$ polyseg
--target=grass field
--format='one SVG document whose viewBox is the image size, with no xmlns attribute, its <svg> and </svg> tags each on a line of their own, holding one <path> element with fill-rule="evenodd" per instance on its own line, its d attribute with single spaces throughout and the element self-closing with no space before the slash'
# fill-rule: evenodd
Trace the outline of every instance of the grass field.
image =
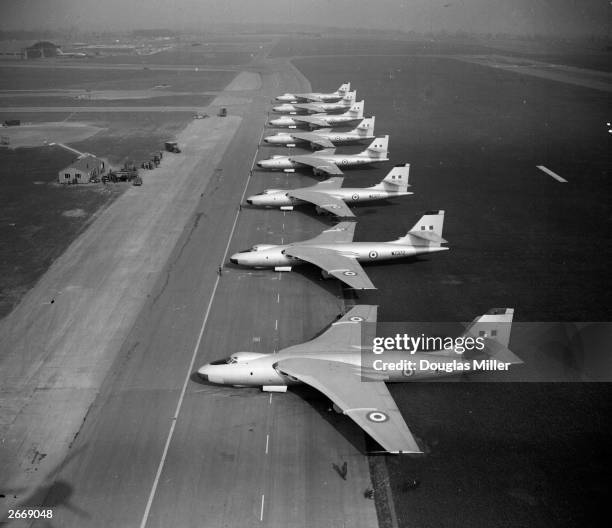
<svg viewBox="0 0 612 528">
<path fill-rule="evenodd" d="M 163 70 L 78 69 L 46 68 L 0 67 L 0 90 L 88 89 L 103 90 L 140 89 L 148 89 L 164 85 L 158 90 L 187 91 L 192 91 L 196 92 L 222 90 L 235 76 L 237 72 L 225 71 L 189 71 L 181 70 L 175 71 Z"/>
<path fill-rule="evenodd" d="M 0 291 L 0 317 L 7 315 L 25 292 L 29 289 L 88 223 L 93 213 L 120 193 L 125 186 L 63 186 L 56 184 L 57 172 L 75 158 L 74 154 L 57 147 L 11 149 L 0 150 L 0 179 L 2 191 L 0 195 Z M 48 292 L 52 296 L 57 292 Z"/>
<path fill-rule="evenodd" d="M 166 112 L 100 113 L 75 112 L 70 114 L 13 112 L 8 106 L 15 105 L 53 106 L 57 105 L 82 106 L 187 105 L 207 106 L 213 98 L 201 92 L 222 90 L 237 74 L 230 71 L 178 71 L 91 69 L 22 68 L 3 66 L 0 70 L 0 90 L 47 90 L 51 89 L 96 90 L 143 90 L 155 88 L 152 98 L 103 100 L 93 102 L 66 97 L 31 96 L 26 98 L 5 96 L 1 101 L 0 119 L 20 119 L 24 124 L 66 120 L 90 123 L 103 129 L 99 134 L 70 145 L 80 151 L 89 152 L 106 159 L 116 168 L 126 161 L 142 162 L 151 158 L 152 153 L 163 149 L 163 141 L 173 137 L 192 119 L 189 113 Z M 0 283 L 0 317 L 6 315 L 19 300 L 87 224 L 92 214 L 119 194 L 125 185 L 59 187 L 54 182 L 58 171 L 74 159 L 75 155 L 57 147 L 0 150 L 0 204 L 3 229 L 0 233 L 1 276 Z M 177 60 L 182 64 L 193 55 L 178 57 L 158 53 L 147 58 L 146 64 Z M 243 53 L 218 54 L 225 60 L 242 59 Z M 194 93 L 185 95 L 164 95 L 165 91 Z"/>
<path fill-rule="evenodd" d="M 108 130 L 81 142 L 75 143 L 71 146 L 82 151 L 91 152 L 108 159 L 113 164 L 119 165 L 128 160 L 142 161 L 150 159 L 152 152 L 163 150 L 163 142 L 174 137 L 192 118 L 190 114 L 175 112 L 153 113 L 135 112 L 99 114 L 95 113 L 90 114 L 85 113 L 74 113 L 70 120 L 74 121 L 95 122 L 96 125 Z"/>
<path fill-rule="evenodd" d="M 0 222 L 3 228 L 0 232 L 0 317 L 6 316 L 20 299 L 89 222 L 93 213 L 119 195 L 128 184 L 65 187 L 55 183 L 58 171 L 75 159 L 76 155 L 58 147 L 35 148 L 0 149 Z M 105 130 L 83 141 L 70 144 L 79 151 L 90 152 L 107 159 L 116 168 L 130 159 L 138 163 L 150 159 L 152 153 L 163 149 L 164 140 L 174 137 L 191 119 L 191 114 L 171 112 L 157 113 L 133 112 L 111 113 L 35 114 L 17 115 L 9 111 L 0 113 L 2 119 L 19 118 L 26 122 L 38 122 L 68 120 L 94 124 Z"/>
<path fill-rule="evenodd" d="M 157 97 L 153 92 L 149 97 L 109 99 L 109 98 L 90 100 L 71 97 L 44 96 L 20 97 L 0 97 L 0 111 L 2 106 L 8 107 L 31 106 L 42 106 L 49 107 L 60 106 L 79 107 L 98 106 L 102 107 L 125 106 L 206 106 L 212 101 L 213 97 L 208 95 L 193 94 L 175 95 L 168 95 L 164 96 L 160 90 Z"/>
<path fill-rule="evenodd" d="M 295 59 L 296 66 L 310 79 L 314 90 L 332 90 L 348 79 L 365 102 L 366 115 L 376 114 L 376 134 L 390 134 L 390 163 L 376 169 L 347 171 L 347 185 L 364 186 L 379 181 L 393 164 L 411 162 L 412 197 L 355 208 L 358 219 L 355 240 L 391 240 L 406 232 L 425 210 L 446 209 L 445 236 L 451 251 L 412 261 L 369 266 L 366 270 L 379 291 L 359 293 L 357 302 L 379 305 L 379 321 L 468 321 L 492 307 L 514 306 L 516 320 L 610 321 L 612 298 L 606 284 L 608 263 L 611 259 L 609 197 L 611 191 L 609 158 L 610 138 L 605 126 L 609 97 L 606 93 L 446 59 L 430 57 L 357 57 Z M 611 387 L 606 384 L 506 384 L 419 383 L 389 386 L 407 422 L 430 453 L 420 459 L 394 457 L 387 460 L 400 526 L 584 526 L 592 512 L 604 508 L 610 457 L 606 451 L 611 435 L 609 423 Z M 535 167 L 542 164 L 569 180 L 562 185 Z M 421 481 L 420 487 L 412 491 L 407 484 L 414 477 Z M 302 53 L 311 54 L 310 40 Z"/>
<path fill-rule="evenodd" d="M 119 55 L 95 58 L 95 61 L 104 64 L 144 64 L 183 65 L 220 66 L 242 65 L 250 62 L 255 52 L 234 50 L 230 51 L 218 51 L 214 49 L 198 48 L 180 48 L 161 52 L 151 55 Z"/>
</svg>

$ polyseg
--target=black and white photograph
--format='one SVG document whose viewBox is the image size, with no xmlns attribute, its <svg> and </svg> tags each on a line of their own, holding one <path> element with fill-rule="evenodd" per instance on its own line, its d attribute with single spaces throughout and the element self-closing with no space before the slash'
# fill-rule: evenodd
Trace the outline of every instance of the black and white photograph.
<svg viewBox="0 0 612 528">
<path fill-rule="evenodd" d="M 595 0 L 0 0 L 0 527 L 14 528 L 572 528 L 610 525 L 609 499 L 612 488 L 612 99 L 612 1 Z"/>
</svg>

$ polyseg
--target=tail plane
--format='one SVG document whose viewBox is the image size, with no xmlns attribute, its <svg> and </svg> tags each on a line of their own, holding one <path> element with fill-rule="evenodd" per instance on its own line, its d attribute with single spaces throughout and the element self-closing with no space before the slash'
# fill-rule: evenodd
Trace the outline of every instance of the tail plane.
<svg viewBox="0 0 612 528">
<path fill-rule="evenodd" d="M 348 111 L 341 115 L 348 116 L 355 118 L 363 118 L 364 105 L 364 101 L 362 100 L 363 101 L 356 102 L 350 107 Z"/>
<path fill-rule="evenodd" d="M 347 102 L 354 103 L 356 99 L 356 91 L 350 91 L 345 94 L 341 100 L 344 102 Z"/>
<path fill-rule="evenodd" d="M 467 328 L 464 334 L 466 336 L 485 338 L 486 345 L 484 351 L 488 356 L 501 362 L 516 364 L 520 364 L 524 362 L 508 348 L 510 340 L 514 309 L 510 308 L 493 308 L 483 315 L 474 319 L 474 320 Z"/>
<path fill-rule="evenodd" d="M 360 154 L 366 154 L 373 158 L 386 158 L 388 154 L 388 145 L 389 137 L 390 136 L 386 135 L 381 137 L 375 138 L 365 151 Z"/>
<path fill-rule="evenodd" d="M 393 241 L 393 243 L 417 246 L 421 246 L 440 247 L 442 243 L 448 242 L 442 238 L 444 219 L 444 210 L 427 212 L 421 218 L 408 232 L 405 236 Z"/>
<path fill-rule="evenodd" d="M 375 120 L 375 116 L 368 118 L 364 118 L 354 129 L 349 132 L 354 133 L 365 136 L 369 135 L 373 135 L 374 131 Z"/>
<path fill-rule="evenodd" d="M 345 83 L 344 83 L 338 88 L 337 92 L 341 94 L 345 94 L 350 91 L 351 83 L 349 82 Z"/>
<path fill-rule="evenodd" d="M 391 170 L 380 183 L 371 188 L 402 192 L 406 192 L 409 185 L 409 178 L 410 164 L 397 165 L 391 169 Z"/>
</svg>

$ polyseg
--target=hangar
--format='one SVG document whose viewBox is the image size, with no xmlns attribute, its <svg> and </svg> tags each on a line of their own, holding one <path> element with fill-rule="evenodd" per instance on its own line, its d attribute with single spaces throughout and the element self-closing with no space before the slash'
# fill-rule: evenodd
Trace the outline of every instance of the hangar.
<svg viewBox="0 0 612 528">
<path fill-rule="evenodd" d="M 55 57 L 59 54 L 58 52 L 59 46 L 51 42 L 47 41 L 39 41 L 29 47 L 25 48 L 24 53 L 25 58 L 28 59 L 42 58 Z"/>
</svg>

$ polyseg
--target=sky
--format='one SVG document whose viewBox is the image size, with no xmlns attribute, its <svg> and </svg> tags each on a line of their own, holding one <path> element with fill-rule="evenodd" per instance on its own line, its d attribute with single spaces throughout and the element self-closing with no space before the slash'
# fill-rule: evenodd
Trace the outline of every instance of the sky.
<svg viewBox="0 0 612 528">
<path fill-rule="evenodd" d="M 522 35 L 584 36 L 588 35 L 611 36 L 612 2 L 608 0 L 0 0 L 0 29 L 57 29 L 77 27 L 87 31 L 95 31 L 161 28 L 184 30 L 209 29 L 220 23 L 251 23 L 298 24 L 427 32 L 432 31 L 492 33 L 508 33 Z"/>
</svg>

